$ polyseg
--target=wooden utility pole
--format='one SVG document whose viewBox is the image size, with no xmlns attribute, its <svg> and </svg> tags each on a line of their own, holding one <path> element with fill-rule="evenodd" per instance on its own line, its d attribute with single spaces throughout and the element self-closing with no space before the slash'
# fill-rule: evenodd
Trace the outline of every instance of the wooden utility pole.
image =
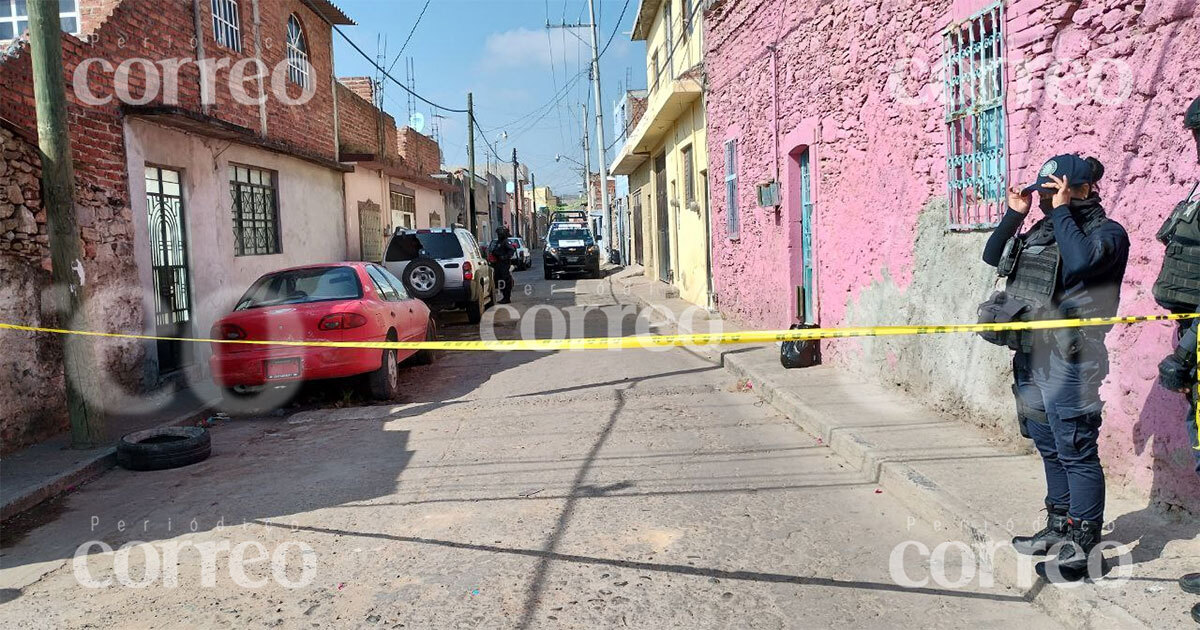
<svg viewBox="0 0 1200 630">
<path fill-rule="evenodd" d="M 513 180 L 514 196 L 514 215 L 512 219 L 512 228 L 513 236 L 520 237 L 521 203 L 521 198 L 523 195 L 523 189 L 519 177 L 517 150 L 514 146 L 512 150 Z"/>
<path fill-rule="evenodd" d="M 537 216 L 538 210 L 536 186 L 536 178 L 535 174 L 530 172 L 531 182 L 531 193 L 529 213 L 529 220 L 526 238 L 530 242 L 529 246 L 534 247 L 537 236 Z"/>
<path fill-rule="evenodd" d="M 473 104 L 473 95 L 470 91 L 467 96 L 468 142 L 468 164 L 469 174 L 468 193 L 469 229 L 476 239 L 480 238 L 478 231 L 476 210 L 475 189 L 475 150 L 474 146 L 475 124 Z"/>
<path fill-rule="evenodd" d="M 73 160 L 68 131 L 61 42 L 61 25 L 58 2 L 28 2 L 31 58 L 42 174 L 42 200 L 47 217 L 52 279 L 60 297 L 59 311 L 65 324 L 87 329 L 84 307 L 85 274 L 83 269 L 80 239 L 74 203 L 74 183 Z M 76 448 L 91 448 L 104 442 L 102 414 L 90 407 L 96 389 L 92 384 L 91 375 L 94 368 L 89 338 L 64 340 L 66 401 L 70 422 L 72 446 Z"/>
</svg>

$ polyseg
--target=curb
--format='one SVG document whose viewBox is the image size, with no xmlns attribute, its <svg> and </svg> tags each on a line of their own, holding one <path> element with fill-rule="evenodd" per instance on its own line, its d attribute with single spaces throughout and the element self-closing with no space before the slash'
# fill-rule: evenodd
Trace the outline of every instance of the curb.
<svg viewBox="0 0 1200 630">
<path fill-rule="evenodd" d="M 740 355 L 719 351 L 712 357 L 727 371 L 738 378 L 749 379 L 754 385 L 753 393 L 800 428 L 819 438 L 835 453 L 866 474 L 916 516 L 930 523 L 954 524 L 969 541 L 985 541 L 1010 538 L 1012 534 L 1005 525 L 995 521 L 977 521 L 967 518 L 974 511 L 958 496 L 945 490 L 914 467 L 902 461 L 903 455 L 883 455 L 871 442 L 852 430 L 834 425 L 818 410 L 812 409 L 796 396 L 777 385 L 769 374 L 765 374 Z M 1018 562 L 997 562 L 991 567 L 997 585 L 1022 594 L 1026 600 L 1036 605 L 1066 628 L 1151 628 L 1148 624 L 1110 600 L 1082 595 L 1081 589 L 1063 588 L 1046 588 L 1046 583 L 1039 579 L 1030 586 L 1023 584 Z M 626 295 L 643 307 L 652 306 L 651 301 L 631 290 L 626 278 L 614 277 L 625 289 Z M 1009 548 L 1005 553 L 1016 556 Z"/>
<path fill-rule="evenodd" d="M 29 510 L 49 500 L 71 491 L 81 485 L 94 480 L 116 466 L 116 446 L 109 446 L 98 449 L 96 453 L 67 470 L 15 497 L 0 506 L 0 522 L 4 522 Z M 164 428 L 184 425 L 187 421 L 207 407 L 207 402 L 204 405 L 178 414 L 169 420 L 149 428 Z"/>
</svg>

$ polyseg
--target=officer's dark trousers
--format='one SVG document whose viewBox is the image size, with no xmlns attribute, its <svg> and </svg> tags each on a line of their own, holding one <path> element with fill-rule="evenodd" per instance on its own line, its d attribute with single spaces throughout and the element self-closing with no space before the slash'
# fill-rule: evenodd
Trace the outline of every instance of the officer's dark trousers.
<svg viewBox="0 0 1200 630">
<path fill-rule="evenodd" d="M 1046 422 L 1026 421 L 1026 427 L 1043 460 L 1047 485 L 1046 500 L 1049 504 L 1068 507 L 1068 515 L 1078 520 L 1102 521 L 1105 501 L 1104 476 L 1098 453 L 1098 441 L 1103 403 L 1099 396 L 1099 388 L 1108 371 L 1108 357 L 1103 342 L 1089 344 L 1089 348 L 1072 359 L 1064 358 L 1059 351 L 1039 345 L 1032 353 L 1017 353 L 1014 358 L 1015 393 L 1026 408 L 1044 412 Z"/>
<path fill-rule="evenodd" d="M 498 266 L 496 269 L 496 276 L 497 286 L 501 291 L 503 301 L 510 300 L 513 289 L 514 279 L 509 266 Z"/>
</svg>

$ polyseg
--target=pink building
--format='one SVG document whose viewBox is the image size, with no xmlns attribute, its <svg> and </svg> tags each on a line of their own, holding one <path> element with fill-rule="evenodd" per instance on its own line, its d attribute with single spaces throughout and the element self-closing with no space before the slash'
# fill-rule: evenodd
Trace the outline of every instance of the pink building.
<svg viewBox="0 0 1200 630">
<path fill-rule="evenodd" d="M 705 22 L 708 133 L 713 224 L 713 263 L 718 306 L 724 314 L 747 325 L 776 328 L 804 320 L 830 326 L 873 324 L 974 322 L 976 306 L 991 292 L 996 275 L 979 260 L 989 228 L 1003 212 L 1004 187 L 1032 180 L 1047 157 L 1068 151 L 1097 156 L 1108 168 L 1100 188 L 1110 215 L 1127 227 L 1134 244 L 1122 297 L 1122 314 L 1160 313 L 1149 292 L 1164 252 L 1153 236 L 1165 215 L 1200 176 L 1191 140 L 1182 127 L 1182 112 L 1200 90 L 1200 6 L 1193 0 L 1059 2 L 1044 0 L 932 0 L 924 2 L 789 0 L 714 3 Z M 1183 398 L 1154 386 L 1157 362 L 1167 352 L 1171 329 L 1153 324 L 1115 330 L 1109 337 L 1113 368 L 1103 392 L 1108 403 L 1101 454 L 1113 479 L 1170 501 L 1200 496 L 1185 433 Z M 1007 352 L 968 335 L 830 342 L 825 347 L 825 360 L 892 383 L 935 407 L 1005 434 L 1016 435 Z"/>
</svg>

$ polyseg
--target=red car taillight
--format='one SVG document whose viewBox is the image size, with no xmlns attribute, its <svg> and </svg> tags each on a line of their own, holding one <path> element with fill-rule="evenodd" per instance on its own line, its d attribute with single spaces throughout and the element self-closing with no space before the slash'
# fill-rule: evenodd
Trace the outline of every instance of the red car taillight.
<svg viewBox="0 0 1200 630">
<path fill-rule="evenodd" d="M 466 261 L 462 264 L 463 278 L 465 281 L 469 281 L 473 279 L 473 266 L 470 261 Z"/>
<path fill-rule="evenodd" d="M 246 338 L 246 333 L 241 327 L 231 324 L 219 324 L 214 326 L 210 334 L 212 339 L 231 340 L 240 340 Z"/>
<path fill-rule="evenodd" d="M 363 326 L 367 324 L 367 319 L 363 315 L 355 313 L 337 313 L 324 316 L 319 323 L 319 329 L 323 331 L 342 330 L 351 329 Z"/>
</svg>

